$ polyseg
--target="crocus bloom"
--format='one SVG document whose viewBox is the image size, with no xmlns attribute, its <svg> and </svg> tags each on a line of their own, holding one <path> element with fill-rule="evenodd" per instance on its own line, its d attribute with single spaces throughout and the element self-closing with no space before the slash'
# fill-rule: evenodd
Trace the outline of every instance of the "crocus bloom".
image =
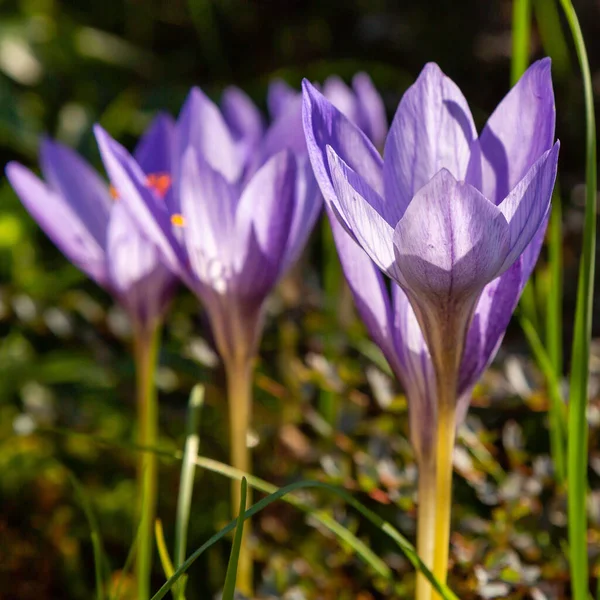
<svg viewBox="0 0 600 600">
<path fill-rule="evenodd" d="M 45 181 L 41 180 L 28 169 L 18 163 L 10 163 L 6 168 L 7 177 L 26 208 L 48 236 L 70 261 L 113 295 L 128 312 L 135 326 L 143 328 L 154 327 L 163 316 L 176 286 L 176 279 L 160 258 L 157 248 L 138 229 L 120 200 L 121 190 L 111 187 L 79 156 L 67 147 L 49 140 L 42 140 L 40 155 L 41 166 Z M 169 194 L 172 153 L 166 141 L 172 126 L 168 118 L 160 116 L 155 120 L 135 151 L 140 164 L 148 194 L 161 201 Z"/>
<path fill-rule="evenodd" d="M 165 261 L 201 299 L 208 313 L 219 351 L 225 359 L 246 360 L 254 354 L 261 323 L 262 307 L 268 294 L 299 254 L 318 215 L 320 200 L 306 151 L 301 125 L 301 106 L 297 106 L 297 116 L 286 110 L 266 131 L 258 110 L 241 91 L 233 88 L 226 92 L 222 111 L 197 88 L 191 91 L 177 122 L 176 162 L 173 203 L 164 202 L 148 189 L 143 171 L 131 155 L 98 126 L 96 133 L 104 163 L 115 188 L 128 191 L 124 202 L 142 230 L 158 246 Z"/>
<path fill-rule="evenodd" d="M 341 112 L 353 123 L 362 130 L 377 148 L 382 148 L 385 141 L 388 129 L 384 104 L 371 79 L 367 74 L 360 72 L 353 77 L 351 89 L 339 76 L 330 76 L 324 82 L 322 88 L 323 95 Z M 268 101 L 269 109 L 272 115 L 277 116 L 287 109 L 293 99 L 297 98 L 300 94 L 281 80 L 275 80 L 269 87 Z"/>
<path fill-rule="evenodd" d="M 360 245 L 379 269 L 392 278 L 406 294 L 427 344 L 438 377 L 462 378 L 463 392 L 474 383 L 474 377 L 489 360 L 505 328 L 522 286 L 522 277 L 530 274 L 547 221 L 559 147 L 558 142 L 553 145 L 555 116 L 549 59 L 534 63 L 496 109 L 478 138 L 467 103 L 455 84 L 434 65 L 429 63 L 402 99 L 386 141 L 383 160 L 363 132 L 347 120 L 309 82 L 304 82 L 304 121 L 308 147 L 316 177 L 327 202 L 341 225 Z M 516 297 L 496 303 L 494 288 L 483 289 L 502 275 L 497 293 L 510 298 L 504 284 L 511 280 Z M 489 336 L 490 327 L 500 330 Z"/>
</svg>

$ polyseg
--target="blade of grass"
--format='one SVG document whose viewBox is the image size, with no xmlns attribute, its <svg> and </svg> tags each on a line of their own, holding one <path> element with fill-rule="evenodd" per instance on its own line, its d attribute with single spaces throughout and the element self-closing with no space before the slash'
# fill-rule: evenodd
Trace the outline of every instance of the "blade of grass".
<svg viewBox="0 0 600 600">
<path fill-rule="evenodd" d="M 531 20 L 531 5 L 530 0 L 513 0 L 512 31 L 512 49 L 511 72 L 511 79 L 513 86 L 525 71 L 529 63 L 530 40 Z"/>
<path fill-rule="evenodd" d="M 322 250 L 321 255 L 323 262 L 323 282 L 326 309 L 330 322 L 339 323 L 338 313 L 343 283 L 343 276 L 330 224 L 328 218 L 321 218 Z M 340 399 L 339 394 L 334 391 L 326 389 L 320 389 L 319 396 L 319 411 L 329 425 L 335 428 L 337 420 Z M 334 336 L 326 335 L 324 341 L 324 351 L 326 359 L 330 361 L 334 361 L 335 346 L 332 342 Z"/>
<path fill-rule="evenodd" d="M 96 591 L 97 600 L 104 600 L 104 584 L 102 572 L 105 559 L 100 531 L 89 499 L 83 487 L 75 475 L 69 471 L 68 474 L 74 489 L 87 520 L 90 528 L 94 560 Z"/>
<path fill-rule="evenodd" d="M 588 459 L 587 390 L 588 385 L 590 349 L 592 329 L 593 290 L 595 267 L 596 230 L 596 187 L 597 183 L 596 160 L 596 133 L 592 79 L 585 44 L 577 15 L 570 0 L 560 0 L 573 38 L 583 80 L 586 122 L 586 196 L 582 254 L 579 274 L 571 364 L 568 434 L 568 521 L 572 594 L 575 600 L 587 600 L 589 592 L 589 569 L 587 551 L 587 523 L 586 502 Z"/>
<path fill-rule="evenodd" d="M 564 484 L 566 480 L 566 458 L 565 454 L 566 446 L 566 428 L 567 410 L 560 391 L 560 383 L 550 357 L 546 351 L 540 338 L 532 323 L 524 315 L 520 316 L 520 324 L 523 331 L 533 352 L 535 360 L 541 369 L 546 379 L 550 401 L 549 419 L 550 445 L 557 480 L 560 484 Z"/>
<path fill-rule="evenodd" d="M 156 519 L 155 524 L 155 533 L 156 543 L 162 567 L 166 577 L 169 578 L 174 574 L 174 568 L 166 544 L 162 522 L 160 519 Z"/>
<path fill-rule="evenodd" d="M 562 350 L 563 338 L 562 334 L 563 320 L 562 308 L 563 294 L 562 224 L 562 210 L 559 186 L 557 181 L 553 194 L 552 203 L 552 212 L 549 227 L 548 255 L 550 268 L 550 281 L 546 312 L 546 344 L 548 351 L 548 355 L 555 373 L 559 379 L 562 374 L 563 362 Z"/>
<path fill-rule="evenodd" d="M 571 67 L 568 46 L 562 28 L 556 0 L 534 0 L 533 5 L 537 27 L 543 47 L 552 60 L 552 66 L 553 74 L 562 79 L 569 73 Z"/>
<path fill-rule="evenodd" d="M 374 569 L 377 574 L 386 579 L 392 579 L 391 569 L 363 542 L 324 511 L 318 511 L 308 503 L 294 496 L 287 496 L 282 500 L 311 515 L 312 519 L 320 524 L 341 540 L 350 546 L 357 555 Z M 181 461 L 183 454 L 178 451 L 171 451 L 158 448 L 143 446 L 130 442 L 118 442 L 93 435 L 74 432 L 66 429 L 45 427 L 37 429 L 38 433 L 46 432 L 67 437 L 82 437 L 103 446 L 111 448 L 117 448 L 133 452 L 150 452 L 165 460 L 176 461 Z M 252 488 L 268 494 L 275 492 L 277 487 L 257 477 L 249 475 L 230 466 L 208 458 L 196 457 L 196 465 L 211 471 L 220 473 L 230 478 L 240 480 L 245 477 Z"/>
<path fill-rule="evenodd" d="M 365 544 L 324 511 L 318 511 L 307 503 L 292 495 L 282 498 L 286 502 L 308 514 L 337 537 L 348 545 L 368 564 L 381 576 L 387 579 L 392 579 L 391 569 Z M 232 479 L 236 479 L 240 481 L 245 477 L 252 488 L 267 494 L 272 494 L 279 490 L 276 486 L 225 464 L 209 458 L 199 456 L 196 460 L 196 465 L 213 472 L 218 473 Z"/>
<path fill-rule="evenodd" d="M 512 18 L 512 47 L 511 70 L 511 84 L 515 85 L 527 68 L 529 64 L 530 38 L 531 28 L 531 0 L 514 0 Z M 523 290 L 520 301 L 521 310 L 538 331 L 540 326 L 536 302 L 534 280 L 532 276 Z"/>
<path fill-rule="evenodd" d="M 111 593 L 111 600 L 119 600 L 120 596 L 121 587 L 126 578 L 127 574 L 131 569 L 133 565 L 133 561 L 135 557 L 141 529 L 139 525 L 133 542 L 131 546 L 122 569 L 117 583 L 115 589 L 114 595 Z"/>
<path fill-rule="evenodd" d="M 234 600 L 239 559 L 241 548 L 244 524 L 245 520 L 244 511 L 246 505 L 247 487 L 247 482 L 246 478 L 242 478 L 241 485 L 241 489 L 240 502 L 234 537 L 222 596 L 222 600 Z"/>
<path fill-rule="evenodd" d="M 338 496 L 350 505 L 382 532 L 392 539 L 415 568 L 425 575 L 433 587 L 444 600 L 458 600 L 457 596 L 444 584 L 439 581 L 419 558 L 414 547 L 389 523 L 385 521 L 375 513 L 363 505 L 344 490 L 323 482 L 313 481 L 299 481 L 284 487 L 256 503 L 242 515 L 243 519 L 248 519 L 272 503 L 297 490 L 314 488 L 326 490 Z M 180 576 L 184 574 L 198 557 L 205 551 L 235 528 L 238 520 L 233 520 L 218 533 L 213 536 L 189 557 L 182 566 L 177 569 L 172 578 L 167 581 L 150 600 L 161 600 L 173 586 Z"/>
<path fill-rule="evenodd" d="M 186 556 L 187 538 L 195 472 L 195 460 L 198 454 L 200 439 L 198 433 L 201 411 L 204 400 L 204 387 L 200 385 L 195 385 L 191 392 L 188 405 L 186 438 L 181 469 L 175 528 L 174 564 L 178 568 L 184 561 Z M 177 591 L 177 597 L 182 600 L 186 591 L 182 583 Z"/>
</svg>

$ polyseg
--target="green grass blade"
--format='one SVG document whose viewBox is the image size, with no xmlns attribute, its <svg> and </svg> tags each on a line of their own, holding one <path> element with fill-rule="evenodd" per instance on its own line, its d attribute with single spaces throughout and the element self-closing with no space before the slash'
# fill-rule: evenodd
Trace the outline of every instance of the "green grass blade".
<svg viewBox="0 0 600 600">
<path fill-rule="evenodd" d="M 363 542 L 324 511 L 318 511 L 305 502 L 292 495 L 283 497 L 284 501 L 299 509 L 311 515 L 311 518 L 318 522 L 350 547 L 368 564 L 381 576 L 387 579 L 392 579 L 391 569 Z M 196 461 L 197 466 L 233 479 L 241 480 L 245 477 L 252 488 L 267 494 L 274 494 L 279 488 L 253 475 L 247 474 L 228 465 L 206 457 L 198 457 Z"/>
<path fill-rule="evenodd" d="M 90 501 L 83 487 L 75 475 L 69 471 L 69 477 L 89 525 L 90 529 L 94 560 L 96 591 L 96 596 L 97 600 L 104 600 L 104 579 L 102 573 L 105 560 L 101 535 Z"/>
<path fill-rule="evenodd" d="M 589 592 L 589 571 L 587 547 L 587 525 L 586 502 L 588 457 L 587 390 L 588 385 L 590 349 L 592 328 L 593 289 L 595 266 L 596 228 L 596 189 L 597 183 L 596 160 L 596 133 L 592 79 L 584 40 L 576 13 L 570 0 L 560 0 L 574 41 L 583 80 L 586 122 L 586 196 L 582 254 L 579 274 L 571 364 L 568 434 L 568 523 L 572 595 L 575 600 L 587 600 Z"/>
<path fill-rule="evenodd" d="M 328 316 L 328 322 L 339 323 L 339 307 L 344 281 L 340 262 L 338 256 L 330 223 L 328 218 L 322 217 L 321 222 L 322 250 L 321 257 L 323 264 L 323 285 L 325 297 L 325 309 Z M 333 390 L 319 389 L 319 411 L 328 424 L 335 428 L 339 409 L 340 395 Z M 326 359 L 333 361 L 335 354 L 335 345 L 332 341 L 334 336 L 326 335 L 324 341 L 324 351 Z"/>
<path fill-rule="evenodd" d="M 222 597 L 222 600 L 234 600 L 238 566 L 242 540 L 245 518 L 244 509 L 246 505 L 247 489 L 247 481 L 244 477 L 241 482 L 241 493 L 240 502 L 234 538 L 231 550 Z"/>
<path fill-rule="evenodd" d="M 530 0 L 513 0 L 512 31 L 512 49 L 511 72 L 511 79 L 513 86 L 525 71 L 529 64 L 530 39 L 531 21 L 531 5 Z"/>
<path fill-rule="evenodd" d="M 392 579 L 391 569 L 363 542 L 324 511 L 319 511 L 307 503 L 291 495 L 283 498 L 284 501 L 304 512 L 310 514 L 312 519 L 320 524 L 345 543 L 364 561 L 371 566 L 378 575 L 386 579 Z M 37 432 L 44 432 L 67 437 L 82 437 L 103 446 L 111 448 L 119 448 L 132 452 L 151 452 L 163 459 L 171 461 L 182 460 L 182 453 L 144 446 L 130 442 L 119 442 L 88 434 L 83 434 L 60 428 L 40 428 Z M 241 481 L 242 477 L 246 477 L 250 487 L 268 494 L 275 492 L 277 487 L 257 477 L 249 475 L 230 466 L 212 459 L 199 457 L 195 461 L 196 465 L 211 471 L 222 474 L 232 479 L 237 479 Z"/>
<path fill-rule="evenodd" d="M 185 561 L 187 546 L 187 537 L 192 499 L 195 470 L 195 460 L 198 454 L 200 440 L 198 432 L 201 411 L 204 400 L 204 387 L 200 385 L 195 385 L 190 395 L 188 406 L 186 438 L 181 469 L 175 528 L 174 564 L 177 568 Z M 184 588 L 182 584 L 178 590 L 178 596 L 181 600 L 184 595 Z"/>
<path fill-rule="evenodd" d="M 458 600 L 457 596 L 444 584 L 440 583 L 437 579 L 419 558 L 415 549 L 390 523 L 385 521 L 375 513 L 363 505 L 344 490 L 323 482 L 313 481 L 300 481 L 284 487 L 256 503 L 244 513 L 243 518 L 247 519 L 274 502 L 295 491 L 313 488 L 326 490 L 338 496 L 350 505 L 382 532 L 389 536 L 397 545 L 412 565 L 424 574 L 433 587 L 444 600 Z M 185 562 L 150 600 L 161 600 L 168 592 L 180 576 L 184 574 L 198 557 L 205 551 L 235 528 L 237 520 L 234 520 L 212 537 L 189 557 Z"/>
<path fill-rule="evenodd" d="M 126 578 L 128 572 L 131 570 L 135 556 L 140 533 L 140 528 L 138 524 L 138 528 L 133 542 L 131 546 L 120 574 L 118 581 L 116 585 L 114 594 L 111 594 L 111 600 L 119 600 L 120 596 L 121 587 Z"/>
<path fill-rule="evenodd" d="M 569 72 L 571 68 L 570 62 L 569 49 L 561 26 L 560 17 L 556 0 L 534 0 L 533 4 L 535 19 L 537 23 L 537 29 L 541 39 L 542 45 L 546 53 L 551 57 L 553 74 L 560 79 L 564 78 Z"/>
<path fill-rule="evenodd" d="M 511 69 L 511 84 L 515 85 L 527 68 L 529 63 L 531 24 L 531 0 L 514 0 L 512 18 L 512 46 Z M 540 325 L 536 301 L 536 297 L 533 276 L 527 283 L 522 293 L 520 301 L 520 309 L 539 332 Z"/>
<path fill-rule="evenodd" d="M 562 309 L 563 293 L 562 224 L 562 207 L 558 182 L 553 192 L 552 205 L 552 212 L 549 225 L 549 239 L 548 246 L 550 274 L 550 280 L 546 311 L 546 346 L 553 369 L 558 378 L 562 375 L 563 363 L 562 349 L 563 341 L 562 331 L 563 325 L 563 313 Z"/>
<path fill-rule="evenodd" d="M 562 485 L 566 480 L 566 425 L 567 411 L 560 392 L 560 381 L 550 358 L 534 326 L 526 317 L 522 316 L 519 321 L 534 355 L 535 360 L 543 372 L 547 382 L 550 401 L 549 419 L 550 443 L 557 481 Z"/>
<path fill-rule="evenodd" d="M 161 520 L 157 519 L 155 522 L 155 538 L 161 564 L 166 577 L 169 578 L 174 574 L 174 568 L 166 544 Z"/>
</svg>

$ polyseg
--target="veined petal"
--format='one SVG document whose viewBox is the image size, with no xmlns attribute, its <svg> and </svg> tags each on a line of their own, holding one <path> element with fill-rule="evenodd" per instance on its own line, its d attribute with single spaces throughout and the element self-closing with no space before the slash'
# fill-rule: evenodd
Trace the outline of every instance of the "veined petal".
<svg viewBox="0 0 600 600">
<path fill-rule="evenodd" d="M 198 156 L 193 147 L 189 147 L 182 160 L 180 190 L 182 211 L 185 222 L 183 237 L 192 269 L 198 279 L 213 287 L 222 294 L 229 285 L 232 277 L 234 256 L 237 243 L 235 231 L 235 220 L 236 198 L 232 187 L 221 174 L 213 169 Z"/>
<path fill-rule="evenodd" d="M 156 247 L 141 235 L 123 204 L 117 204 L 112 209 L 107 234 L 107 262 L 112 290 L 116 293 L 122 304 L 126 307 L 133 319 L 145 322 L 149 322 L 162 316 L 174 290 L 176 283 L 175 277 L 162 262 Z"/>
<path fill-rule="evenodd" d="M 223 92 L 221 104 L 224 119 L 229 127 L 235 138 L 239 140 L 243 139 L 249 144 L 258 142 L 263 135 L 264 125 L 263 119 L 259 110 L 245 92 L 234 86 L 229 86 Z"/>
<path fill-rule="evenodd" d="M 40 148 L 40 161 L 43 174 L 50 187 L 63 198 L 84 225 L 100 246 L 104 247 L 106 230 L 111 203 L 108 187 L 98 174 L 87 162 L 71 149 L 48 139 L 43 139 Z"/>
<path fill-rule="evenodd" d="M 231 182 L 237 181 L 242 174 L 243 164 L 243 154 L 239 150 L 223 117 L 217 106 L 198 88 L 193 88 L 190 93 L 181 111 L 177 125 L 178 133 L 179 153 L 182 157 L 189 146 L 193 147 L 198 155 Z"/>
<path fill-rule="evenodd" d="M 372 339 L 380 348 L 397 377 L 404 380 L 404 372 L 395 343 L 393 324 L 394 320 L 392 312 L 389 294 L 382 275 L 365 252 L 345 230 L 334 215 L 328 210 L 328 216 L 332 228 L 334 239 L 344 274 L 350 288 L 358 311 Z"/>
<path fill-rule="evenodd" d="M 418 296 L 444 303 L 449 299 L 463 301 L 474 294 L 478 294 L 484 286 L 496 277 L 509 251 L 509 234 L 506 220 L 498 208 L 485 198 L 473 187 L 463 182 L 459 182 L 444 168 L 426 185 L 417 192 L 395 230 L 394 237 L 397 267 L 404 278 L 406 285 Z"/>
<path fill-rule="evenodd" d="M 396 283 L 392 283 L 392 292 L 395 334 L 399 357 L 402 364 L 402 374 L 401 381 L 404 387 L 408 398 L 411 441 L 416 451 L 418 456 L 422 457 L 433 452 L 436 427 L 436 383 L 432 360 L 424 337 L 414 311 L 406 294 Z"/>
<path fill-rule="evenodd" d="M 292 222 L 283 262 L 284 271 L 296 261 L 303 249 L 319 215 L 322 205 L 322 198 L 318 188 L 308 156 L 304 154 L 295 158 L 297 162 L 295 193 L 295 198 Z"/>
<path fill-rule="evenodd" d="M 338 75 L 332 75 L 326 79 L 323 85 L 322 92 L 324 97 L 345 116 L 353 123 L 360 127 L 357 103 L 356 99 L 352 91 L 344 81 Z M 365 131 L 368 136 L 369 132 Z"/>
<path fill-rule="evenodd" d="M 384 104 L 370 77 L 365 73 L 357 73 L 352 80 L 352 87 L 356 95 L 358 112 L 360 116 L 358 122 L 365 124 L 364 129 L 370 139 L 377 148 L 383 148 L 388 130 L 388 124 Z"/>
<path fill-rule="evenodd" d="M 525 250 L 547 216 L 550 209 L 551 197 L 556 177 L 558 155 L 560 145 L 557 141 L 551 150 L 546 151 L 499 205 L 498 208 L 508 222 L 510 251 L 505 259 L 502 269 L 505 270 L 511 266 Z"/>
<path fill-rule="evenodd" d="M 366 135 L 354 125 L 305 79 L 303 85 L 303 115 L 304 131 L 309 154 L 315 175 L 326 202 L 331 205 L 335 204 L 337 196 L 332 180 L 326 147 L 331 146 L 335 152 L 350 168 L 361 176 L 372 189 L 380 195 L 383 195 L 382 159 Z"/>
<path fill-rule="evenodd" d="M 385 197 L 394 199 L 404 211 L 418 190 L 427 183 L 442 169 L 446 169 L 458 180 L 466 179 L 470 156 L 470 148 L 477 135 L 469 107 L 459 88 L 434 63 L 429 63 L 424 68 L 416 81 L 405 93 L 399 105 L 386 141 L 384 153 L 384 169 Z"/>
<path fill-rule="evenodd" d="M 166 265 L 188 283 L 187 273 L 185 268 L 186 258 L 179 243 L 173 234 L 170 215 L 163 201 L 158 201 L 154 193 L 147 187 L 144 174 L 136 162 L 127 150 L 110 137 L 100 126 L 96 125 L 94 130 L 105 167 L 114 186 L 118 192 L 120 200 L 127 209 L 142 233 L 157 246 Z"/>
<path fill-rule="evenodd" d="M 294 204 L 296 164 L 293 154 L 287 149 L 274 156 L 262 167 L 257 171 L 244 190 L 238 204 L 235 218 L 236 222 L 237 249 L 236 262 L 236 292 L 260 303 L 280 276 L 282 267 L 282 262 L 289 236 L 292 221 Z"/>
<path fill-rule="evenodd" d="M 7 178 L 19 197 L 24 206 L 46 234 L 69 260 L 102 286 L 107 286 L 107 275 L 104 248 L 92 234 L 84 223 L 62 196 L 52 190 L 28 169 L 16 162 L 10 162 L 6 168 Z"/>
<path fill-rule="evenodd" d="M 521 284 L 520 289 L 523 290 L 536 265 L 544 240 L 551 213 L 551 208 L 537 230 L 531 241 L 527 246 L 524 251 L 521 258 L 522 263 L 521 276 Z"/>
<path fill-rule="evenodd" d="M 260 148 L 259 155 L 260 159 L 257 163 L 257 167 L 262 165 L 271 157 L 285 149 L 289 149 L 297 155 L 306 153 L 306 143 L 304 136 L 302 125 L 302 100 L 300 94 L 290 100 L 275 119 L 267 130 Z"/>
<path fill-rule="evenodd" d="M 165 113 L 159 113 L 154 119 L 136 146 L 134 153 L 134 158 L 144 173 L 149 174 L 161 174 L 163 173 L 171 175 L 173 171 L 173 164 L 175 153 L 175 123 L 172 117 Z"/>
<path fill-rule="evenodd" d="M 392 207 L 388 207 L 383 199 L 356 173 L 338 156 L 332 148 L 328 147 L 328 157 L 329 167 L 335 192 L 332 204 L 335 214 L 340 214 L 351 232 L 378 267 L 392 277 L 397 278 L 394 267 L 395 261 L 393 243 L 394 228 L 397 220 Z"/>
<path fill-rule="evenodd" d="M 485 286 L 478 301 L 467 336 L 459 373 L 458 394 L 461 395 L 474 386 L 495 356 L 519 299 L 522 289 L 522 265 L 520 259 L 501 276 L 495 279 Z"/>
<path fill-rule="evenodd" d="M 498 205 L 525 175 L 542 154 L 551 148 L 554 140 L 555 124 L 555 109 L 551 75 L 551 62 L 548 57 L 532 64 L 517 83 L 500 103 L 489 119 L 481 134 L 479 141 L 482 157 L 482 193 Z"/>
<path fill-rule="evenodd" d="M 273 120 L 277 119 L 287 108 L 289 104 L 293 99 L 299 97 L 300 93 L 290 86 L 288 83 L 281 79 L 275 79 L 269 84 L 267 98 L 267 103 L 270 115 Z"/>
</svg>

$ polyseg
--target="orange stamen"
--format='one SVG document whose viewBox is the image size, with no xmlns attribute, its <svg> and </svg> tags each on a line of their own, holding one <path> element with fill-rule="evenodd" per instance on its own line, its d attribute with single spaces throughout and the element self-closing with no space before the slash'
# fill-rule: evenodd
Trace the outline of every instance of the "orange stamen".
<svg viewBox="0 0 600 600">
<path fill-rule="evenodd" d="M 171 222 L 174 226 L 179 227 L 185 227 L 185 220 L 183 216 L 183 215 L 176 213 L 178 214 L 173 214 L 171 217 Z"/>
<path fill-rule="evenodd" d="M 112 185 L 109 186 L 109 191 L 110 195 L 113 200 L 118 200 L 119 198 L 119 194 L 116 188 Z"/>
<path fill-rule="evenodd" d="M 165 173 L 152 173 L 147 175 L 146 181 L 147 186 L 154 190 L 160 198 L 164 198 L 166 194 L 170 188 L 171 184 L 171 178 L 169 174 Z"/>
</svg>

